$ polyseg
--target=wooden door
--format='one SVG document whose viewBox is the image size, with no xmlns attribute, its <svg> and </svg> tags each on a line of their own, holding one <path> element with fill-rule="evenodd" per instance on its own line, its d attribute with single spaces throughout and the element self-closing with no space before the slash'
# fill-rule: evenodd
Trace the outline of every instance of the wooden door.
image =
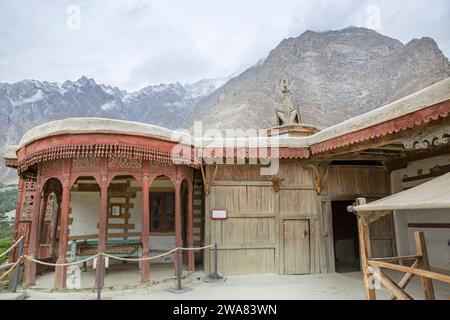
<svg viewBox="0 0 450 320">
<path fill-rule="evenodd" d="M 309 220 L 284 220 L 284 274 L 306 274 L 310 273 L 310 239 Z"/>
</svg>

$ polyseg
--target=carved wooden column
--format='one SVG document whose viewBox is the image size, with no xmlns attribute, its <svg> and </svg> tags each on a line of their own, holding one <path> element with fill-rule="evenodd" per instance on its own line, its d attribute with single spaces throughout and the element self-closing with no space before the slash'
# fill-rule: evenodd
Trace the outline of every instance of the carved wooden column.
<svg viewBox="0 0 450 320">
<path fill-rule="evenodd" d="M 41 207 L 42 191 L 42 187 L 40 183 L 36 183 L 36 188 L 35 195 L 33 200 L 34 208 L 32 220 L 30 228 L 30 233 L 28 246 L 28 250 L 27 254 L 32 257 L 36 259 L 36 255 L 38 243 L 38 236 L 39 222 Z M 27 258 L 24 263 L 24 285 L 27 286 L 35 284 L 36 276 L 36 263 L 30 262 Z"/>
<path fill-rule="evenodd" d="M 177 177 L 175 184 L 175 233 L 176 247 L 181 247 L 182 245 L 182 229 L 181 202 L 181 180 Z M 177 272 L 177 263 L 176 254 L 174 257 L 175 272 Z M 181 266 L 183 266 L 182 257 L 181 255 Z"/>
<path fill-rule="evenodd" d="M 98 252 L 104 253 L 106 249 L 107 227 L 108 202 L 108 189 L 107 166 L 107 158 L 102 158 L 100 168 L 101 173 L 100 192 L 101 201 L 100 208 L 99 230 L 98 245 Z M 102 283 L 104 286 L 105 262 L 102 265 L 103 268 L 102 273 L 103 278 Z M 96 272 L 95 282 L 97 285 L 97 278 L 98 272 Z"/>
<path fill-rule="evenodd" d="M 18 240 L 18 229 L 20 221 L 20 215 L 22 207 L 23 199 L 23 193 L 25 181 L 22 177 L 19 178 L 18 193 L 17 204 L 16 209 L 14 227 L 13 233 L 13 237 L 12 238 L 14 242 Z M 17 249 L 11 251 L 8 258 L 9 262 L 11 262 L 15 261 L 15 257 L 18 255 Z"/>
<path fill-rule="evenodd" d="M 193 220 L 193 185 L 192 181 L 188 181 L 188 188 L 187 219 L 187 223 L 188 229 L 187 233 L 188 247 L 193 247 L 194 243 Z M 188 250 L 188 268 L 191 272 L 195 271 L 195 260 L 194 251 L 190 250 L 189 252 Z"/>
<path fill-rule="evenodd" d="M 143 173 L 142 196 L 142 230 L 141 234 L 142 248 L 142 257 L 148 257 L 149 253 L 149 230 L 150 226 L 149 197 L 150 188 L 149 171 L 149 162 L 144 160 L 143 165 Z M 150 261 L 146 260 L 141 262 L 141 282 L 149 282 Z"/>
<path fill-rule="evenodd" d="M 63 178 L 63 186 L 61 206 L 61 215 L 60 230 L 58 251 L 58 255 L 57 264 L 62 264 L 67 262 L 66 258 L 68 243 L 70 204 L 70 183 L 68 175 Z M 55 289 L 61 289 L 65 288 L 66 284 L 67 268 L 66 266 L 57 266 L 55 273 Z"/>
</svg>

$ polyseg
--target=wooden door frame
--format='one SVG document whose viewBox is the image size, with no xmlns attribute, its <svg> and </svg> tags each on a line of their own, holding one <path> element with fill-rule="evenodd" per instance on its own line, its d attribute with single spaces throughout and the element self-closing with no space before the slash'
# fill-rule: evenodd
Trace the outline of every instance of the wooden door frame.
<svg viewBox="0 0 450 320">
<path fill-rule="evenodd" d="M 310 267 L 309 274 L 313 274 L 314 266 L 314 260 L 313 258 L 315 250 L 314 245 L 314 240 L 315 236 L 313 224 L 317 221 L 317 217 L 302 215 L 297 215 L 299 216 L 285 217 L 279 219 L 279 229 L 278 227 L 279 233 L 279 239 L 278 270 L 280 275 L 286 275 L 285 268 L 285 259 L 284 261 L 285 256 L 284 235 L 284 227 L 285 221 L 294 220 L 307 220 L 309 227 L 309 245 Z"/>
<path fill-rule="evenodd" d="M 332 212 L 331 202 L 336 201 L 355 201 L 355 199 L 359 197 L 363 197 L 372 201 L 388 196 L 390 195 L 388 194 L 383 195 L 379 194 L 335 194 L 331 195 L 325 195 L 319 196 L 320 210 L 319 214 L 321 222 L 320 226 L 321 230 L 321 240 L 326 244 L 325 250 L 326 250 L 328 273 L 332 273 L 335 272 L 335 263 L 334 240 Z M 394 232 L 393 246 L 394 254 L 396 251 L 396 242 L 395 227 Z M 323 230 L 322 227 L 327 227 L 327 230 Z"/>
</svg>

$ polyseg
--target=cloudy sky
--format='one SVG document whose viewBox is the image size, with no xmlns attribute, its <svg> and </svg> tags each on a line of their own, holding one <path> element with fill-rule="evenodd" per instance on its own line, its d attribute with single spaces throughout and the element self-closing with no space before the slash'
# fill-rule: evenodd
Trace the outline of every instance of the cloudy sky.
<svg viewBox="0 0 450 320">
<path fill-rule="evenodd" d="M 365 1 L 361 0 L 320 1 L 292 0 L 128 0 L 74 0 L 70 1 L 38 0 L 0 0 L 0 82 L 13 82 L 25 79 L 56 81 L 75 80 L 84 75 L 92 77 L 98 82 L 112 85 L 132 91 L 150 84 L 169 82 L 192 82 L 204 78 L 227 76 L 244 70 L 266 56 L 283 38 L 296 37 L 306 30 L 322 31 L 339 29 L 351 25 L 369 27 L 406 43 L 412 39 L 426 36 L 434 38 L 447 57 L 450 57 L 450 0 Z"/>
</svg>

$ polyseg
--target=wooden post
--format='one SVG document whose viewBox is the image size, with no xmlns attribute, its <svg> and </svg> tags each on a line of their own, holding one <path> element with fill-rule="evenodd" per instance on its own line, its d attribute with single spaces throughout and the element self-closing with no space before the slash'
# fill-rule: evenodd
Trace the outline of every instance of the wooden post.
<svg viewBox="0 0 450 320">
<path fill-rule="evenodd" d="M 23 200 L 23 193 L 25 181 L 21 176 L 19 179 L 18 194 L 16 210 L 14 224 L 13 236 L 12 238 L 14 242 L 18 240 L 19 236 L 18 233 L 18 229 L 20 221 L 20 216 Z M 17 255 L 18 251 L 19 250 L 15 249 L 10 252 L 8 259 L 10 263 L 14 262 Z"/>
<path fill-rule="evenodd" d="M 35 259 L 36 253 L 38 242 L 38 238 L 39 220 L 42 194 L 41 196 L 41 185 L 37 182 L 36 189 L 34 199 L 33 201 L 34 205 L 33 215 L 30 230 L 30 234 L 27 254 Z M 24 285 L 27 286 L 35 284 L 36 276 L 36 263 L 30 261 L 26 258 L 24 265 Z"/>
<path fill-rule="evenodd" d="M 101 161 L 101 171 L 100 198 L 101 196 L 99 227 L 98 252 L 104 253 L 106 249 L 107 227 L 108 203 L 108 190 L 107 167 L 107 159 L 103 158 Z M 96 272 L 96 276 L 95 283 L 98 283 L 98 276 L 100 273 L 102 278 L 100 283 L 104 286 L 104 279 L 105 271 L 104 273 L 105 264 L 102 264 L 101 267 L 102 268 L 101 272 Z M 97 263 L 97 269 L 99 266 Z"/>
<path fill-rule="evenodd" d="M 188 247 L 192 248 L 194 244 L 193 223 L 193 182 L 189 180 L 188 187 L 188 205 L 187 203 L 188 209 L 187 219 L 188 233 Z M 188 268 L 191 272 L 195 271 L 195 257 L 194 252 L 195 251 L 192 250 L 188 251 Z"/>
<path fill-rule="evenodd" d="M 148 169 L 149 165 L 148 161 L 144 161 L 144 171 L 142 191 L 142 231 L 141 235 L 142 247 L 142 257 L 148 257 L 149 253 L 149 227 L 150 229 L 149 220 L 150 215 L 149 208 L 149 195 L 150 183 L 148 173 Z M 145 261 L 141 261 L 141 282 L 149 282 L 150 260 Z"/>
<path fill-rule="evenodd" d="M 61 207 L 61 219 L 60 230 L 59 243 L 57 264 L 61 264 L 66 263 L 66 259 L 68 240 L 68 235 L 70 207 L 70 183 L 68 177 L 63 180 L 63 185 Z M 66 274 L 67 267 L 63 266 L 55 268 L 55 289 L 61 289 L 65 288 L 66 284 Z"/>
<path fill-rule="evenodd" d="M 359 237 L 360 251 L 361 267 L 363 275 L 363 281 L 365 289 L 365 296 L 366 300 L 376 300 L 375 290 L 370 282 L 369 277 L 372 275 L 369 271 L 369 267 L 366 261 L 371 258 L 370 238 L 368 225 L 364 222 L 362 217 L 359 214 L 357 218 L 358 222 L 358 231 Z M 356 205 L 362 205 L 366 203 L 366 198 L 356 198 Z"/>
<path fill-rule="evenodd" d="M 424 237 L 424 233 L 420 231 L 415 231 L 415 237 L 416 249 L 417 255 L 421 256 L 418 263 L 418 268 L 430 271 L 430 266 L 428 256 L 425 239 Z M 421 282 L 424 293 L 424 298 L 427 300 L 435 300 L 434 288 L 433 287 L 432 279 L 427 278 L 422 276 L 421 278 Z"/>
</svg>

